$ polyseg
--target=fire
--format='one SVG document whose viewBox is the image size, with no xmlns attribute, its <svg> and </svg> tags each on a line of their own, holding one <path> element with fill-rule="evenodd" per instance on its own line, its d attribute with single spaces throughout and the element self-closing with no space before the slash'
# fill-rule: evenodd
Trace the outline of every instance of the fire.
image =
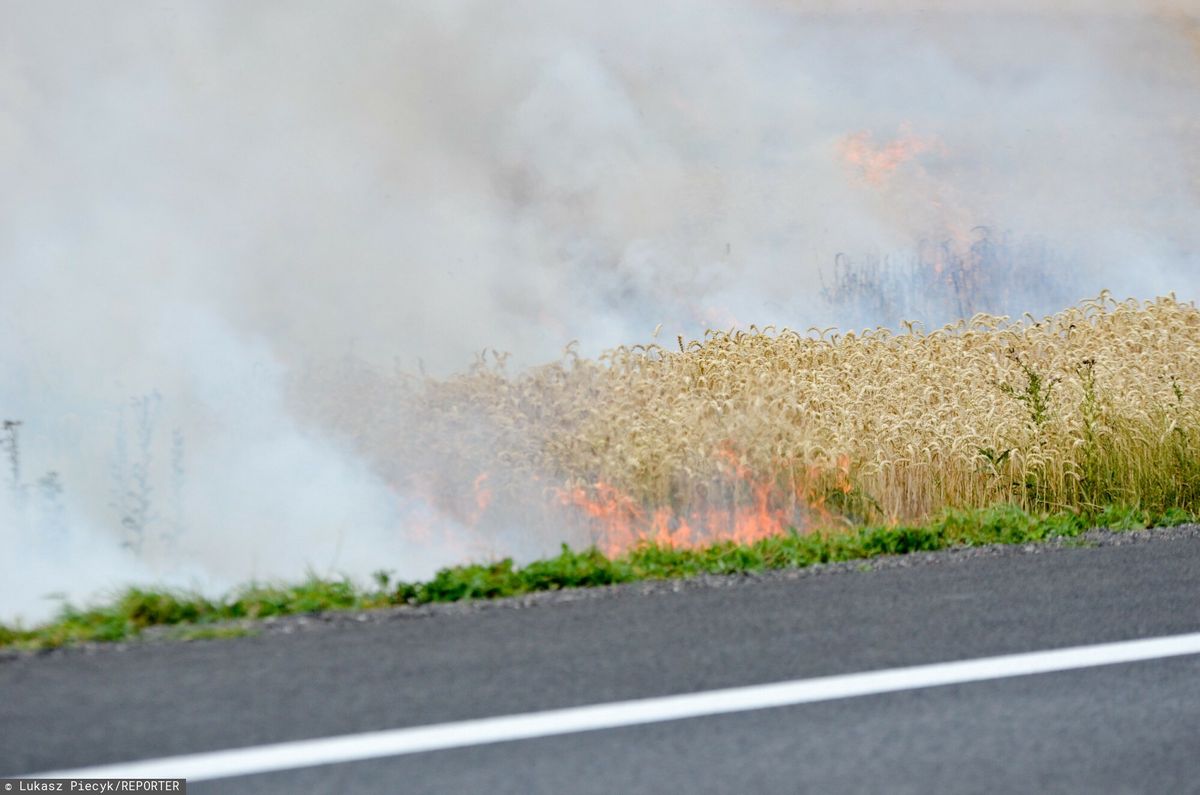
<svg viewBox="0 0 1200 795">
<path fill-rule="evenodd" d="M 559 501 L 562 505 L 579 510 L 586 518 L 596 537 L 596 545 L 609 556 L 618 555 L 643 543 L 677 547 L 695 546 L 704 540 L 702 529 L 710 522 L 728 522 L 729 517 L 710 510 L 705 516 L 696 511 L 688 516 L 679 516 L 672 508 L 664 506 L 651 510 L 644 508 L 626 494 L 604 482 L 598 482 L 592 486 L 558 490 Z"/>
<path fill-rule="evenodd" d="M 845 136 L 839 143 L 839 153 L 846 164 L 869 185 L 881 190 L 882 210 L 894 214 L 902 226 L 922 229 L 926 235 L 920 245 L 920 263 L 957 292 L 969 291 L 963 284 L 972 281 L 973 260 L 972 250 L 979 237 L 978 213 L 973 205 L 986 196 L 986 189 L 977 189 L 974 196 L 966 196 L 955 182 L 944 178 L 944 170 L 927 170 L 922 163 L 915 163 L 896 179 L 898 169 L 924 152 L 934 151 L 943 155 L 947 153 L 946 146 L 936 137 L 923 138 L 913 133 L 909 124 L 900 126 L 897 138 L 877 146 L 868 131 L 859 131 Z M 971 300 L 960 300 L 960 313 L 972 314 Z"/>
<path fill-rule="evenodd" d="M 415 475 L 409 477 L 404 491 L 408 496 L 404 500 L 405 533 L 411 542 L 424 547 L 437 547 L 456 551 L 458 557 L 465 559 L 485 557 L 493 550 L 479 528 L 493 500 L 494 493 L 489 484 L 490 476 L 489 472 L 480 472 L 472 481 L 470 500 L 451 497 L 453 490 L 432 478 Z"/>
<path fill-rule="evenodd" d="M 809 467 L 796 476 L 778 474 L 793 471 L 787 462 L 777 462 L 766 476 L 749 465 L 729 441 L 713 452 L 719 472 L 709 493 L 721 496 L 698 499 L 690 505 L 648 505 L 605 480 L 567 487 L 544 487 L 538 483 L 528 493 L 540 493 L 550 501 L 546 508 L 562 519 L 562 509 L 579 521 L 591 542 L 609 556 L 618 556 L 642 544 L 689 548 L 725 541 L 747 544 L 789 532 L 792 527 L 807 528 L 831 522 L 836 516 L 825 505 L 824 493 L 851 492 L 849 457 L 840 457 L 833 468 Z M 434 542 L 458 550 L 465 559 L 494 552 L 487 542 L 495 497 L 490 473 L 481 471 L 470 482 L 470 492 L 456 492 L 449 484 L 413 479 L 409 489 L 419 488 L 425 497 L 419 504 L 430 506 L 426 512 L 414 512 L 409 520 L 409 538 L 427 545 Z"/>
<path fill-rule="evenodd" d="M 678 510 L 669 506 L 647 508 L 618 488 L 602 481 L 589 485 L 555 490 L 560 504 L 578 511 L 593 531 L 597 547 L 612 557 L 645 543 L 673 547 L 693 547 L 724 541 L 751 543 L 788 532 L 791 527 L 805 527 L 830 521 L 834 515 L 824 507 L 824 498 L 809 499 L 808 484 L 817 482 L 824 473 L 817 467 L 810 468 L 805 476 L 783 486 L 779 477 L 756 475 L 729 444 L 716 451 L 716 459 L 721 462 L 729 492 L 734 496 L 728 505 L 708 505 L 688 510 Z M 849 458 L 841 457 L 835 470 L 833 488 L 844 493 L 850 493 Z"/>
<path fill-rule="evenodd" d="M 880 146 L 874 145 L 870 131 L 859 131 L 845 136 L 839 143 L 839 154 L 846 163 L 860 171 L 863 178 L 868 184 L 879 186 L 885 183 L 900 165 L 933 148 L 937 142 L 933 139 L 924 139 L 917 136 L 906 126 L 902 126 L 899 137 Z"/>
</svg>

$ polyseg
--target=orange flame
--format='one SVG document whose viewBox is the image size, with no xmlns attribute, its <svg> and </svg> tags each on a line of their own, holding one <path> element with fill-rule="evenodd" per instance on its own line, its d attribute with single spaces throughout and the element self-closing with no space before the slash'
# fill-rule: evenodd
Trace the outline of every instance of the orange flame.
<svg viewBox="0 0 1200 795">
<path fill-rule="evenodd" d="M 436 483 L 434 479 L 414 475 L 409 478 L 406 493 L 412 496 L 410 509 L 405 512 L 405 530 L 408 540 L 421 546 L 455 550 L 458 557 L 465 559 L 487 555 L 492 550 L 482 534 L 477 530 L 493 500 L 493 491 L 488 485 L 490 473 L 484 472 L 477 475 L 472 482 L 472 499 L 468 505 L 464 499 L 452 497 L 444 485 Z"/>
<path fill-rule="evenodd" d="M 935 146 L 936 140 L 919 138 L 906 126 L 902 126 L 899 137 L 880 146 L 873 145 L 871 132 L 861 131 L 846 135 L 838 144 L 839 154 L 846 163 L 860 171 L 863 178 L 868 184 L 879 186 L 885 183 L 899 166 Z"/>
<path fill-rule="evenodd" d="M 580 520 L 592 543 L 609 556 L 617 556 L 646 543 L 683 549 L 727 541 L 745 544 L 788 533 L 791 528 L 807 529 L 832 523 L 837 516 L 825 506 L 825 494 L 852 491 L 849 458 L 841 455 L 833 467 L 811 466 L 796 473 L 788 461 L 779 461 L 770 467 L 770 476 L 757 471 L 738 453 L 730 441 L 713 451 L 720 471 L 711 491 L 724 496 L 714 499 L 696 497 L 692 505 L 648 505 L 606 481 L 568 487 L 537 488 L 551 500 L 550 509 L 566 508 Z M 486 538 L 495 496 L 490 474 L 482 471 L 472 479 L 470 494 L 454 489 L 452 483 L 413 477 L 409 491 L 423 495 L 417 504 L 428 506 L 428 510 L 413 512 L 407 523 L 409 537 L 413 542 L 456 550 L 463 559 L 496 552 Z"/>
<path fill-rule="evenodd" d="M 590 485 L 555 490 L 560 504 L 578 510 L 592 531 L 597 547 L 610 556 L 619 555 L 642 544 L 688 548 L 724 541 L 750 543 L 786 533 L 792 527 L 806 527 L 831 521 L 834 515 L 824 507 L 824 499 L 806 500 L 807 484 L 819 478 L 823 472 L 819 467 L 810 468 L 807 478 L 782 488 L 777 477 L 758 477 L 729 445 L 724 445 L 714 454 L 722 463 L 733 493 L 742 495 L 727 506 L 707 506 L 681 512 L 665 505 L 650 510 L 616 487 L 602 481 Z M 844 493 L 850 493 L 849 457 L 841 456 L 834 473 L 834 488 Z"/>
</svg>

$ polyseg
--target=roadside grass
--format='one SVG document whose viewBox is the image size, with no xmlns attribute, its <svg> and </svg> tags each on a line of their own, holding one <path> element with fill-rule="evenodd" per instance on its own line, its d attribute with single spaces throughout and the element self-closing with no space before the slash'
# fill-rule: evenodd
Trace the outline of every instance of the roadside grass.
<svg viewBox="0 0 1200 795">
<path fill-rule="evenodd" d="M 241 621 L 288 615 L 509 597 L 535 592 L 632 582 L 806 567 L 814 564 L 871 559 L 878 556 L 996 544 L 1024 544 L 1077 536 L 1093 527 L 1124 530 L 1171 526 L 1197 521 L 1194 513 L 1174 508 L 1161 513 L 1114 505 L 1092 513 L 1068 512 L 1033 514 L 1009 503 L 984 510 L 946 510 L 925 524 L 871 525 L 857 528 L 779 535 L 748 544 L 722 542 L 696 548 L 676 548 L 645 543 L 613 559 L 594 548 L 575 552 L 564 545 L 559 555 L 518 567 L 510 559 L 444 568 L 426 582 L 392 582 L 388 574 L 377 572 L 373 586 L 363 587 L 347 579 L 329 580 L 312 575 L 295 586 L 251 584 L 217 600 L 187 591 L 128 588 L 107 603 L 82 609 L 66 604 L 54 621 L 30 628 L 0 625 L 0 646 L 33 651 L 86 642 L 113 642 L 133 639 L 150 627 L 175 627 L 165 638 L 186 640 L 226 638 L 257 634 Z"/>
<path fill-rule="evenodd" d="M 168 639 L 185 641 L 226 639 L 242 637 L 250 637 L 258 635 L 259 631 L 252 628 L 240 626 L 221 626 L 182 626 L 176 628 L 168 635 Z"/>
</svg>

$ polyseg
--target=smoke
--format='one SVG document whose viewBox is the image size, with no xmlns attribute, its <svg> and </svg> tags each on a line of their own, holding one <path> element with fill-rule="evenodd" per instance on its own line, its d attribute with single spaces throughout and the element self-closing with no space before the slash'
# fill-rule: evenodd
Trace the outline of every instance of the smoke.
<svg viewBox="0 0 1200 795">
<path fill-rule="evenodd" d="M 415 577 L 462 557 L 463 548 L 405 530 L 423 506 L 395 490 L 344 435 L 296 410 L 296 375 L 348 355 L 376 367 L 455 372 L 484 346 L 513 352 L 518 366 L 553 359 L 572 338 L 587 352 L 644 339 L 660 321 L 670 334 L 737 322 L 788 325 L 894 322 L 871 308 L 827 301 L 835 262 L 893 262 L 901 273 L 928 250 L 965 251 L 984 228 L 1027 258 L 997 309 L 1045 311 L 1111 287 L 1118 295 L 1195 294 L 1200 187 L 1200 23 L 1194 13 L 1158 3 L 1060 4 L 1049 14 L 1037 3 L 619 2 L 259 3 L 6 4 L 0 36 L 0 413 L 22 421 L 20 473 L 0 503 L 0 617 L 44 618 L 47 592 L 85 593 L 147 577 L 213 588 L 247 579 L 387 568 Z M 39 479 L 53 470 L 62 489 L 54 533 L 35 504 Z"/>
</svg>

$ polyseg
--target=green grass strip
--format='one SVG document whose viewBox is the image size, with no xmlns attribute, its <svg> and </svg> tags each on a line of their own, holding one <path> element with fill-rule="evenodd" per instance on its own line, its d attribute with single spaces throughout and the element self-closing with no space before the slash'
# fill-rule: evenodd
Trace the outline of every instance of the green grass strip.
<svg viewBox="0 0 1200 795">
<path fill-rule="evenodd" d="M 168 637 L 183 639 L 233 637 L 252 633 L 248 630 L 205 626 L 232 621 L 295 614 L 510 597 L 534 592 L 652 580 L 782 569 L 956 547 L 1039 542 L 1058 537 L 1073 537 L 1095 526 L 1119 530 L 1170 526 L 1195 521 L 1195 515 L 1177 508 L 1158 515 L 1132 508 L 1112 507 L 1090 514 L 1071 512 L 1034 515 L 1010 504 L 984 509 L 947 511 L 922 525 L 868 526 L 857 529 L 777 536 L 749 544 L 726 542 L 690 549 L 645 545 L 612 560 L 594 548 L 575 552 L 564 545 L 559 556 L 517 567 L 511 559 L 444 568 L 428 581 L 393 583 L 385 573 L 377 573 L 374 586 L 364 588 L 347 579 L 331 580 L 314 577 L 293 586 L 248 585 L 218 600 L 187 591 L 128 588 L 108 603 L 81 610 L 66 604 L 53 622 L 31 628 L 0 626 L 0 647 L 44 649 L 84 642 L 120 641 L 133 638 L 149 627 L 172 626 L 180 628 Z"/>
</svg>

